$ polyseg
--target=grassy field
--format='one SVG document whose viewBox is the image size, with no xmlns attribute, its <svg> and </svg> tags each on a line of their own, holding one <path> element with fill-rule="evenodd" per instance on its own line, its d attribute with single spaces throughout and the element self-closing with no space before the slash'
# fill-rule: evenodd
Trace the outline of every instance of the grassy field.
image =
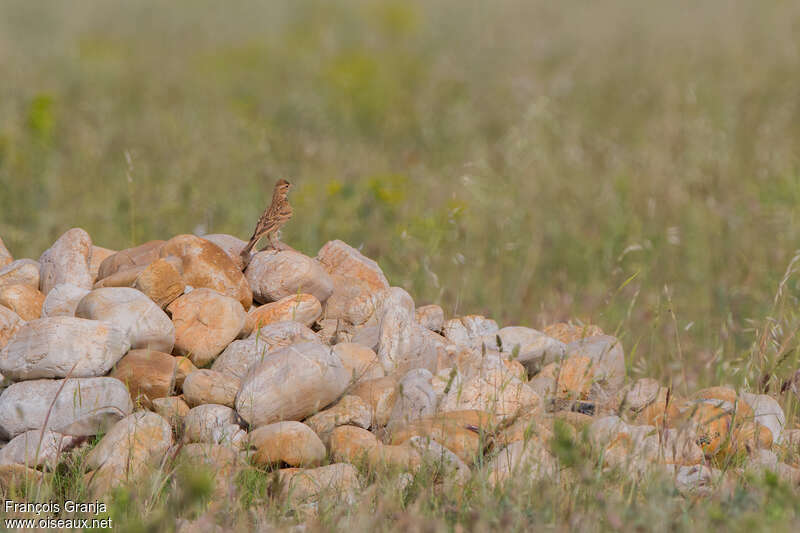
<svg viewBox="0 0 800 533">
<path fill-rule="evenodd" d="M 784 1 L 635 2 L 462 1 L 124 2 L 35 2 L 7 0 L 0 5 L 0 234 L 16 257 L 37 257 L 60 233 L 73 226 L 85 227 L 98 245 L 118 248 L 179 233 L 224 232 L 247 238 L 278 176 L 294 182 L 295 217 L 284 231 L 284 241 L 312 256 L 328 239 L 342 239 L 380 262 L 392 283 L 408 289 L 418 303 L 441 303 L 448 314 L 483 313 L 504 325 L 540 326 L 570 318 L 594 323 L 624 339 L 631 377 L 651 376 L 689 390 L 710 384 L 758 386 L 766 374 L 771 391 L 797 367 L 798 281 L 793 260 L 800 245 L 800 39 L 800 4 Z M 517 515 L 558 528 L 582 525 L 544 493 L 544 508 Z M 592 500 L 583 512 L 587 521 L 605 512 L 589 484 L 571 502 Z M 697 514 L 711 527 L 731 517 L 729 508 L 705 505 Z M 679 530 L 692 504 L 653 510 L 676 517 Z M 605 501 L 626 501 L 632 488 L 622 484 Z M 794 518 L 794 504 L 779 508 Z"/>
</svg>

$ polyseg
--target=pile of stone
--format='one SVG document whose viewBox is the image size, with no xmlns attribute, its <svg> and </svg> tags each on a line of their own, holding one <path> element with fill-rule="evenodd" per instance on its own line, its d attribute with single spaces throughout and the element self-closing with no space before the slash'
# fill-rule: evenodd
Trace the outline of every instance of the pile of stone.
<svg viewBox="0 0 800 533">
<path fill-rule="evenodd" d="M 437 464 L 437 484 L 463 484 L 476 472 L 499 484 L 518 474 L 557 480 L 571 474 L 551 451 L 555 431 L 570 433 L 577 443 L 584 435 L 604 465 L 639 475 L 657 467 L 672 473 L 679 490 L 702 491 L 714 480 L 715 467 L 742 456 L 797 483 L 799 430 L 785 430 L 785 416 L 775 399 L 718 386 L 684 397 L 648 378 L 626 383 L 625 356 L 620 342 L 593 325 L 553 324 L 540 331 L 526 327 L 499 327 L 495 321 L 475 314 L 447 319 L 438 305 L 417 306 L 406 290 L 392 286 L 376 263 L 342 241 L 330 241 L 312 258 L 290 249 L 255 252 L 245 265 L 240 254 L 246 242 L 230 235 L 180 236 L 119 251 L 94 246 L 88 233 L 78 228 L 67 231 L 38 259 L 13 259 L 0 240 L 0 367 L 4 389 L 0 397 L 0 479 L 46 477 L 64 457 L 102 435 L 85 457 L 86 480 L 94 496 L 167 470 L 178 460 L 212 467 L 219 495 L 231 490 L 238 470 L 255 466 L 277 470 L 283 495 L 299 505 L 311 504 L 327 489 L 352 502 L 361 489 L 359 469 L 394 469 L 410 473 L 426 464 Z"/>
</svg>

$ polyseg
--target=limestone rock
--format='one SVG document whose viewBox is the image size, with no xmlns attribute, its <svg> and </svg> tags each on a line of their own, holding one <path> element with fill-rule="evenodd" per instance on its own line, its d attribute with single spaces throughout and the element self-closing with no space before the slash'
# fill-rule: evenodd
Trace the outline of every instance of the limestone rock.
<svg viewBox="0 0 800 533">
<path fill-rule="evenodd" d="M 97 280 L 100 266 L 104 260 L 117 252 L 117 251 L 94 245 L 92 247 L 91 259 L 89 266 L 93 284 Z"/>
<path fill-rule="evenodd" d="M 366 380 L 359 383 L 351 389 L 348 393 L 359 397 L 367 403 L 372 408 L 372 415 L 373 425 L 380 426 L 385 426 L 389 421 L 397 396 L 398 383 L 395 377 L 388 376 L 386 377 Z"/>
<path fill-rule="evenodd" d="M 143 293 L 162 309 L 167 307 L 170 303 L 182 295 L 186 287 L 182 274 L 182 263 L 178 258 L 168 257 L 155 260 L 142 270 L 137 276 L 134 283 L 134 287 Z"/>
<path fill-rule="evenodd" d="M 145 466 L 156 467 L 172 444 L 172 433 L 171 428 L 167 421 L 158 414 L 146 411 L 137 411 L 118 421 L 87 455 L 85 461 L 87 466 L 92 470 L 112 466 L 136 472 Z"/>
<path fill-rule="evenodd" d="M 71 284 L 59 284 L 52 288 L 45 298 L 42 305 L 42 317 L 66 316 L 70 317 L 74 316 L 79 302 L 91 291 Z"/>
<path fill-rule="evenodd" d="M 79 438 L 54 432 L 50 430 L 31 430 L 20 434 L 15 437 L 0 450 L 0 465 L 19 464 L 33 467 L 44 466 L 49 469 L 53 469 L 61 458 L 61 454 L 67 451 L 77 444 Z"/>
<path fill-rule="evenodd" d="M 252 308 L 248 313 L 246 323 L 242 335 L 247 337 L 253 332 L 268 325 L 278 322 L 292 321 L 301 323 L 310 327 L 320 316 L 322 312 L 322 307 L 319 301 L 312 294 L 298 294 L 285 297 L 275 302 Z"/>
<path fill-rule="evenodd" d="M 160 256 L 160 250 L 166 241 L 160 240 L 154 240 L 142 244 L 132 248 L 122 250 L 111 255 L 104 259 L 101 263 L 98 270 L 97 279 L 101 280 L 119 272 L 133 268 L 146 266 L 155 260 Z"/>
<path fill-rule="evenodd" d="M 489 464 L 489 481 L 494 485 L 502 483 L 515 475 L 522 475 L 536 479 L 556 479 L 558 472 L 558 465 L 556 460 L 550 453 L 546 447 L 537 440 L 533 439 L 528 441 L 515 441 L 502 450 L 498 454 Z"/>
<path fill-rule="evenodd" d="M 15 335 L 22 326 L 23 326 L 24 322 L 15 312 L 3 306 L 0 306 L 0 350 L 2 350 Z M 0 353 L 0 360 L 4 359 L 2 353 Z"/>
<path fill-rule="evenodd" d="M 34 320 L 22 326 L 0 355 L 0 373 L 14 380 L 24 380 L 42 378 L 65 378 L 69 372 L 72 377 L 88 377 L 105 375 L 129 349 L 130 345 L 124 332 L 108 323 L 71 317 L 53 317 Z"/>
<path fill-rule="evenodd" d="M 177 366 L 176 358 L 167 353 L 151 350 L 131 350 L 119 361 L 110 375 L 126 384 L 134 403 L 141 403 L 146 406 L 152 405 L 153 400 L 169 396 L 174 389 Z"/>
<path fill-rule="evenodd" d="M 90 267 L 92 248 L 92 242 L 90 236 L 83 229 L 73 228 L 64 233 L 50 248 L 43 253 L 39 260 L 40 266 L 40 289 L 45 295 L 55 286 L 62 283 L 68 283 L 88 289 L 92 288 L 93 278 Z"/>
<path fill-rule="evenodd" d="M 371 349 L 361 345 L 353 343 L 341 343 L 334 346 L 333 351 L 339 358 L 350 376 L 351 382 L 355 384 L 368 380 L 384 377 L 385 373 L 376 353 Z"/>
<path fill-rule="evenodd" d="M 179 356 L 181 357 L 176 357 L 176 370 L 175 385 L 176 389 L 182 389 L 182 387 L 186 377 L 193 372 L 197 370 L 197 368 L 188 357 Z"/>
<path fill-rule="evenodd" d="M 173 428 L 183 427 L 185 417 L 191 409 L 181 396 L 171 396 L 169 397 L 163 397 L 152 399 L 152 405 L 154 411 L 168 421 Z"/>
<path fill-rule="evenodd" d="M 603 331 L 596 325 L 577 325 L 569 323 L 555 323 L 544 328 L 543 333 L 548 336 L 556 339 L 566 344 L 583 339 L 588 337 L 599 336 L 603 335 Z"/>
<path fill-rule="evenodd" d="M 37 470 L 18 464 L 10 464 L 6 465 L 0 465 L 0 496 L 6 499 L 18 494 L 22 494 L 35 487 L 39 486 L 45 477 L 45 474 Z"/>
<path fill-rule="evenodd" d="M 786 423 L 786 418 L 782 409 L 775 399 L 767 395 L 758 395 L 743 392 L 740 396 L 752 409 L 754 414 L 754 422 L 768 428 L 772 434 L 773 444 L 779 444 L 782 442 L 782 433 Z"/>
<path fill-rule="evenodd" d="M 133 288 L 139 276 L 146 270 L 147 266 L 136 266 L 116 272 L 106 277 L 95 282 L 93 286 L 94 289 L 116 287 L 120 287 Z"/>
<path fill-rule="evenodd" d="M 351 298 L 345 319 L 356 326 L 369 325 L 378 325 L 379 320 L 385 313 L 387 309 L 394 308 L 411 316 L 415 319 L 415 306 L 412 298 L 404 289 L 397 287 L 392 287 L 376 292 L 370 292 L 357 298 Z M 326 316 L 330 315 L 326 308 Z"/>
<path fill-rule="evenodd" d="M 445 322 L 442 330 L 445 338 L 452 343 L 462 347 L 473 349 L 480 349 L 483 341 L 486 337 L 497 333 L 499 329 L 495 321 L 479 315 L 469 315 L 464 317 L 450 319 Z"/>
<path fill-rule="evenodd" d="M 286 421 L 266 425 L 258 428 L 249 435 L 249 442 L 256 450 L 254 457 L 256 463 L 264 465 L 271 465 L 285 463 L 291 466 L 317 466 L 325 459 L 326 453 L 325 446 L 315 432 L 306 425 L 295 421 Z"/>
<path fill-rule="evenodd" d="M 585 356 L 593 359 L 593 371 L 595 380 L 601 383 L 610 391 L 616 393 L 624 383 L 626 373 L 624 352 L 621 343 L 614 337 L 605 335 L 601 336 L 589 337 L 568 344 L 566 348 L 566 356 Z"/>
<path fill-rule="evenodd" d="M 94 495 L 106 494 L 114 487 L 147 478 L 157 471 L 164 456 L 172 444 L 172 432 L 168 423 L 159 414 L 143 411 L 139 411 L 128 416 L 117 422 L 92 450 L 86 455 L 86 465 L 95 471 L 89 478 L 89 487 Z"/>
<path fill-rule="evenodd" d="M 245 447 L 247 436 L 238 424 L 238 418 L 234 410 L 223 405 L 203 404 L 191 409 L 184 419 L 184 437 L 187 442 L 194 442 L 231 445 L 237 448 Z"/>
<path fill-rule="evenodd" d="M 330 438 L 330 448 L 332 460 L 359 464 L 366 459 L 371 449 L 381 446 L 375 435 L 364 429 L 359 427 L 347 425 L 343 425 L 335 428 L 331 433 Z"/>
<path fill-rule="evenodd" d="M 512 356 L 516 351 L 517 355 L 515 359 L 521 363 L 531 372 L 537 370 L 546 363 L 560 360 L 564 356 L 566 348 L 565 344 L 534 329 L 523 327 L 505 327 L 492 334 L 482 337 L 480 342 L 488 347 L 495 348 L 506 357 Z"/>
<path fill-rule="evenodd" d="M 333 406 L 308 418 L 303 422 L 309 427 L 321 438 L 323 442 L 327 443 L 333 430 L 338 426 L 349 425 L 369 429 L 372 423 L 372 407 L 359 397 L 352 395 L 346 395 Z"/>
<path fill-rule="evenodd" d="M 437 332 L 441 331 L 444 325 L 444 311 L 439 305 L 425 305 L 417 308 L 415 312 L 415 318 L 422 326 L 432 331 Z"/>
<path fill-rule="evenodd" d="M 502 365 L 482 369 L 479 373 L 464 381 L 462 386 L 452 388 L 445 396 L 439 406 L 442 412 L 470 409 L 494 413 L 503 419 L 515 416 L 521 412 L 529 412 L 541 409 L 541 401 L 538 395 L 526 384 L 507 370 Z"/>
<path fill-rule="evenodd" d="M 212 498 L 219 500 L 229 495 L 229 486 L 235 482 L 237 472 L 247 465 L 240 459 L 238 451 L 230 446 L 206 443 L 190 443 L 182 446 L 177 458 L 179 463 L 187 468 L 198 469 L 205 469 L 213 474 L 215 487 Z"/>
<path fill-rule="evenodd" d="M 4 267 L 12 262 L 13 262 L 13 258 L 11 254 L 6 247 L 1 237 L 0 240 L 0 268 Z"/>
<path fill-rule="evenodd" d="M 213 289 L 219 293 L 239 301 L 245 310 L 250 308 L 252 301 L 252 293 L 245 278 L 240 269 L 228 255 L 218 246 L 207 240 L 191 235 L 179 235 L 166 242 L 160 250 L 160 257 L 175 256 L 182 260 L 184 282 L 196 289 L 201 288 Z"/>
<path fill-rule="evenodd" d="M 35 288 L 28 285 L 19 284 L 0 287 L 0 306 L 4 306 L 16 312 L 22 320 L 28 321 L 40 318 L 43 304 L 45 298 L 43 294 Z"/>
<path fill-rule="evenodd" d="M 313 342 L 318 340 L 312 331 L 301 324 L 294 322 L 280 322 L 265 327 L 257 334 L 246 339 L 232 342 L 217 358 L 211 368 L 216 371 L 243 379 L 252 367 L 266 358 L 267 354 L 284 347 L 303 342 Z"/>
<path fill-rule="evenodd" d="M 389 282 L 376 262 L 366 257 L 354 248 L 339 240 L 327 242 L 319 251 L 317 257 L 328 273 L 364 280 L 373 290 L 385 289 L 389 287 Z"/>
<path fill-rule="evenodd" d="M 193 407 L 203 404 L 216 404 L 234 407 L 235 399 L 241 385 L 240 379 L 226 374 L 206 369 L 201 369 L 189 374 L 184 381 L 182 388 L 185 399 L 189 406 Z"/>
<path fill-rule="evenodd" d="M 166 309 L 172 316 L 175 327 L 175 354 L 188 355 L 194 364 L 203 366 L 212 361 L 237 337 L 244 326 L 246 315 L 242 306 L 238 301 L 210 289 L 196 289 L 172 302 Z"/>
<path fill-rule="evenodd" d="M 494 430 L 496 419 L 488 413 L 470 410 L 432 414 L 393 428 L 391 432 L 391 444 L 401 444 L 408 441 L 413 437 L 421 437 L 434 440 L 453 452 L 466 464 L 472 464 L 482 451 L 481 431 L 488 435 Z"/>
<path fill-rule="evenodd" d="M 307 342 L 290 346 L 274 352 L 262 362 L 255 366 L 245 378 L 236 400 L 237 411 L 245 421 L 256 427 L 278 421 L 291 420 L 301 420 L 336 400 L 345 390 L 349 382 L 349 377 L 340 360 L 329 347 L 316 343 Z"/>
<path fill-rule="evenodd" d="M 237 267 L 240 271 L 245 269 L 245 265 L 241 253 L 247 245 L 247 242 L 232 235 L 224 234 L 208 234 L 202 236 L 202 238 L 214 244 L 224 251 Z"/>
<path fill-rule="evenodd" d="M 293 251 L 284 251 L 276 252 L 271 250 L 257 253 L 253 257 L 245 272 L 246 277 L 252 289 L 254 300 L 264 303 L 277 301 L 288 296 L 304 293 L 311 294 L 319 301 L 324 303 L 333 292 L 333 283 L 330 277 L 318 262 L 300 253 Z"/>
<path fill-rule="evenodd" d="M 320 249 L 317 258 L 331 278 L 333 285 L 333 292 L 326 306 L 326 314 L 329 318 L 338 319 L 349 319 L 348 312 L 350 306 L 353 301 L 366 298 L 375 293 L 389 288 L 389 283 L 377 263 L 362 254 L 342 241 L 336 240 L 329 242 Z"/>
<path fill-rule="evenodd" d="M 437 396 L 431 384 L 433 376 L 427 369 L 415 369 L 408 372 L 400 381 L 396 400 L 388 424 L 389 428 L 412 421 L 433 413 L 436 408 Z"/>
<path fill-rule="evenodd" d="M 40 284 L 40 264 L 36 261 L 29 259 L 18 259 L 5 266 L 0 269 L 0 287 L 10 285 L 24 284 L 38 289 Z"/>
<path fill-rule="evenodd" d="M 323 495 L 329 495 L 350 504 L 355 502 L 356 492 L 361 488 L 357 471 L 353 465 L 346 463 L 337 463 L 312 469 L 303 469 L 291 468 L 279 470 L 279 477 L 282 490 L 282 496 L 295 505 L 315 502 Z"/>
<path fill-rule="evenodd" d="M 0 436 L 10 439 L 26 431 L 42 428 L 47 418 L 47 428 L 63 434 L 78 436 L 95 435 L 130 413 L 132 409 L 131 398 L 124 384 L 117 379 L 106 377 L 95 378 L 71 378 L 67 380 L 35 380 L 16 383 L 7 388 L 0 397 Z M 52 410 L 47 417 L 52 403 Z"/>
<path fill-rule="evenodd" d="M 76 317 L 109 322 L 126 333 L 132 349 L 150 349 L 170 353 L 175 343 L 175 327 L 165 312 L 140 291 L 130 288 L 116 287 L 95 289 L 85 296 L 78 305 L 75 312 Z"/>
</svg>

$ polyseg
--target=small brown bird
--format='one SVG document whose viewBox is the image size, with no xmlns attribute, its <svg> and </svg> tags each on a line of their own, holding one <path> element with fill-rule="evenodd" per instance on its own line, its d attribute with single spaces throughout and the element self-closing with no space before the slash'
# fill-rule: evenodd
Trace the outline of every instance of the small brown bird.
<svg viewBox="0 0 800 533">
<path fill-rule="evenodd" d="M 241 251 L 241 256 L 246 266 L 249 262 L 251 250 L 258 242 L 261 238 L 266 237 L 269 239 L 271 247 L 276 250 L 281 249 L 282 245 L 278 239 L 277 234 L 281 227 L 292 217 L 293 211 L 291 206 L 288 201 L 288 194 L 291 184 L 283 179 L 279 179 L 275 185 L 272 201 L 270 205 L 263 213 L 258 221 L 254 232 L 246 247 Z"/>
</svg>

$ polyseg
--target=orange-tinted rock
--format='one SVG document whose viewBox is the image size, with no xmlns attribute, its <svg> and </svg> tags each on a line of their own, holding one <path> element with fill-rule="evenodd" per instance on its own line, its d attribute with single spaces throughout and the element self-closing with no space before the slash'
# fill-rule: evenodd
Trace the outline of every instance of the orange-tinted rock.
<svg viewBox="0 0 800 533">
<path fill-rule="evenodd" d="M 28 285 L 13 285 L 0 287 L 0 304 L 14 311 L 25 321 L 33 320 L 41 317 L 42 305 L 46 297 L 40 291 Z"/>
<path fill-rule="evenodd" d="M 353 383 L 359 383 L 368 380 L 384 377 L 384 370 L 375 352 L 369 348 L 355 343 L 339 343 L 333 347 L 334 352 L 338 355 L 351 378 Z"/>
<path fill-rule="evenodd" d="M 371 406 L 373 422 L 376 426 L 385 426 L 388 422 L 397 397 L 397 380 L 393 377 L 388 376 L 386 377 L 367 380 L 359 383 L 349 390 L 349 394 L 358 396 Z"/>
<path fill-rule="evenodd" d="M 12 337 L 14 337 L 19 329 L 24 325 L 24 321 L 13 311 L 4 306 L 0 306 L 0 349 L 4 348 L 8 343 Z"/>
<path fill-rule="evenodd" d="M 176 358 L 169 354 L 152 350 L 130 350 L 117 364 L 115 369 L 111 371 L 110 376 L 118 379 L 127 385 L 134 403 L 142 401 L 144 405 L 150 405 L 153 399 L 165 397 L 170 395 L 174 387 L 177 363 Z"/>
<path fill-rule="evenodd" d="M 197 368 L 188 357 L 176 357 L 176 371 L 175 386 L 177 389 L 181 389 L 186 377 L 191 373 L 197 370 Z"/>
<path fill-rule="evenodd" d="M 594 379 L 593 362 L 589 357 L 577 356 L 566 358 L 561 365 L 557 378 L 557 393 L 560 398 L 586 399 Z"/>
<path fill-rule="evenodd" d="M 371 449 L 381 446 L 374 434 L 362 428 L 354 426 L 344 425 L 335 428 L 332 432 L 330 438 L 330 449 L 332 460 L 353 463 L 358 463 L 366 459 Z"/>
<path fill-rule="evenodd" d="M 147 242 L 135 247 L 122 250 L 105 258 L 100 264 L 97 276 L 98 281 L 124 270 L 136 267 L 142 267 L 146 266 L 159 257 L 160 249 L 166 241 L 160 240 L 155 240 Z"/>
<path fill-rule="evenodd" d="M 706 403 L 697 403 L 690 408 L 690 418 L 694 424 L 694 428 L 704 453 L 707 455 L 715 455 L 723 443 L 729 436 L 731 417 L 722 409 Z"/>
<path fill-rule="evenodd" d="M 307 425 L 294 421 L 275 423 L 260 427 L 250 433 L 249 438 L 250 445 L 257 449 L 253 458 L 257 464 L 267 465 L 285 463 L 291 466 L 316 466 L 324 460 L 326 453 L 326 449 L 319 437 Z"/>
<path fill-rule="evenodd" d="M 467 464 L 471 464 L 482 450 L 481 432 L 489 433 L 494 428 L 496 421 L 492 415 L 483 411 L 468 410 L 434 414 L 399 426 L 392 431 L 391 440 L 392 444 L 400 444 L 406 442 L 414 436 L 427 437 L 437 442 L 454 453 Z"/>
<path fill-rule="evenodd" d="M 417 308 L 415 312 L 415 318 L 422 326 L 430 330 L 437 332 L 442 330 L 444 323 L 444 311 L 439 305 L 426 305 Z"/>
<path fill-rule="evenodd" d="M 177 258 L 161 258 L 152 262 L 138 274 L 135 280 L 134 287 L 142 292 L 163 309 L 173 301 L 183 294 L 186 286 L 181 272 L 183 263 Z"/>
<path fill-rule="evenodd" d="M 596 325 L 576 325 L 569 323 L 556 323 L 548 326 L 543 329 L 543 333 L 560 341 L 566 344 L 588 337 L 603 335 L 603 331 Z"/>
<path fill-rule="evenodd" d="M 211 242 L 223 250 L 237 266 L 240 270 L 244 270 L 245 266 L 241 253 L 247 245 L 247 242 L 234 236 L 226 234 L 208 234 L 202 236 L 202 238 Z"/>
<path fill-rule="evenodd" d="M 200 369 L 188 374 L 182 385 L 183 395 L 190 408 L 203 404 L 215 404 L 233 407 L 241 382 L 238 378 L 207 369 Z"/>
<path fill-rule="evenodd" d="M 191 235 L 178 235 L 165 243 L 160 250 L 160 257 L 175 256 L 182 260 L 184 282 L 195 289 L 202 288 L 211 289 L 239 301 L 245 310 L 250 308 L 253 296 L 247 281 L 241 271 L 229 256 L 218 246 L 207 240 Z"/>
<path fill-rule="evenodd" d="M 333 292 L 326 306 L 326 317 L 331 318 L 337 318 L 348 319 L 348 310 L 352 302 L 359 299 L 389 288 L 388 281 L 376 262 L 364 256 L 354 248 L 339 240 L 329 242 L 320 249 L 317 258 L 330 276 L 333 283 Z"/>
<path fill-rule="evenodd" d="M 0 267 L 0 287 L 4 286 L 20 284 L 28 285 L 39 290 L 40 282 L 40 266 L 38 262 L 30 259 L 20 259 L 12 262 L 4 267 Z"/>
<path fill-rule="evenodd" d="M 137 279 L 141 273 L 145 270 L 146 266 L 136 266 L 116 272 L 95 282 L 93 286 L 94 289 L 117 287 L 123 287 L 130 288 L 134 286 Z"/>
<path fill-rule="evenodd" d="M 259 328 L 276 322 L 289 321 L 299 322 L 309 327 L 318 319 L 322 312 L 322 307 L 320 303 L 312 294 L 299 294 L 285 297 L 275 302 L 252 308 L 248 313 L 245 326 L 242 335 L 247 336 Z"/>
<path fill-rule="evenodd" d="M 204 366 L 214 360 L 228 344 L 235 340 L 244 326 L 246 314 L 240 302 L 210 289 L 195 289 L 172 302 L 166 309 L 172 316 L 175 327 L 175 346 L 174 353 L 181 355 L 188 355 L 195 365 Z"/>
<path fill-rule="evenodd" d="M 93 282 L 97 280 L 100 266 L 104 260 L 118 252 L 117 251 L 94 245 L 93 244 L 90 265 L 90 271 Z"/>
</svg>

